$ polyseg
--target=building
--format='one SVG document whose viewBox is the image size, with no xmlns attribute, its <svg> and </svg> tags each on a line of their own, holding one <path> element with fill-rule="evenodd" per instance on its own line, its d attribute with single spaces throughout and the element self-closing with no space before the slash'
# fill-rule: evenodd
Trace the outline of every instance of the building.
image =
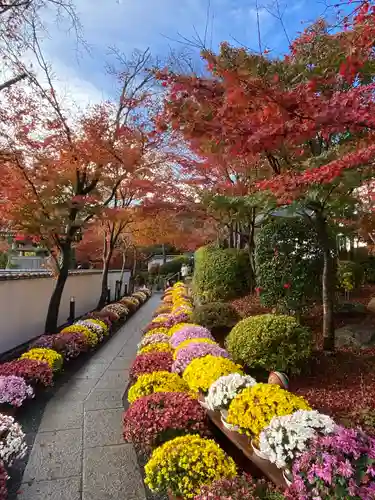
<svg viewBox="0 0 375 500">
<path fill-rule="evenodd" d="M 33 237 L 20 234 L 10 230 L 0 230 L 0 236 L 8 241 L 10 247 L 8 251 L 8 262 L 6 268 L 9 269 L 32 270 L 41 270 L 46 268 L 46 262 L 49 255 L 49 251 L 41 246 Z"/>
</svg>

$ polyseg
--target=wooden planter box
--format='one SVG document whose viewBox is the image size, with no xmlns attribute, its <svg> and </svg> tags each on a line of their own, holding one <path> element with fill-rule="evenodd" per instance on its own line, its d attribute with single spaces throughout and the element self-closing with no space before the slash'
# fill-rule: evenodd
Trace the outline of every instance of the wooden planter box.
<svg viewBox="0 0 375 500">
<path fill-rule="evenodd" d="M 216 412 L 208 410 L 207 414 L 213 423 L 245 456 L 249 460 L 262 472 L 264 476 L 274 483 L 275 485 L 284 488 L 288 487 L 287 486 L 283 476 L 282 470 L 278 468 L 267 460 L 264 460 L 256 455 L 253 450 L 250 439 L 246 436 L 237 432 L 230 431 L 222 424 L 220 412 Z"/>
</svg>

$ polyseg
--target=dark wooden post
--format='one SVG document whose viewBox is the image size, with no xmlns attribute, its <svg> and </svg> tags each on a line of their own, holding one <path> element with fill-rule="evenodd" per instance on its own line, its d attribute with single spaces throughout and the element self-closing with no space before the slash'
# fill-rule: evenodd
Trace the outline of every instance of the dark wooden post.
<svg viewBox="0 0 375 500">
<path fill-rule="evenodd" d="M 75 318 L 75 297 L 70 297 L 70 301 L 69 314 L 68 322 L 72 324 L 74 322 Z"/>
<path fill-rule="evenodd" d="M 110 288 L 107 288 L 107 303 L 110 303 L 111 301 L 111 292 Z"/>
</svg>

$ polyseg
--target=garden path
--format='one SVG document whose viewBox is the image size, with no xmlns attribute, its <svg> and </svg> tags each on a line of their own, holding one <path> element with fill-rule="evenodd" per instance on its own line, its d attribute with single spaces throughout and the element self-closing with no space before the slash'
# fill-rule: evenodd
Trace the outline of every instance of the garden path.
<svg viewBox="0 0 375 500">
<path fill-rule="evenodd" d="M 142 328 L 150 321 L 160 299 L 160 295 L 155 294 L 69 381 L 60 388 L 46 406 L 23 476 L 22 483 L 17 496 L 18 500 L 142 500 L 146 499 L 144 487 L 133 446 L 123 442 L 122 431 L 123 396 L 128 380 L 129 367 L 136 354 Z"/>
</svg>

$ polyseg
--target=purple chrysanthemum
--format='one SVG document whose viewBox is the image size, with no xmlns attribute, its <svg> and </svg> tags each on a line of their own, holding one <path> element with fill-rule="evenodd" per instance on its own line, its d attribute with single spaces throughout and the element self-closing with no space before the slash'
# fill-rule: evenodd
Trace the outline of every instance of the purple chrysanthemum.
<svg viewBox="0 0 375 500">
<path fill-rule="evenodd" d="M 324 436 L 320 436 L 312 442 L 310 447 L 298 457 L 293 466 L 293 475 L 294 481 L 287 494 L 287 499 L 299 500 L 310 498 L 309 494 L 313 493 L 317 496 L 324 493 L 328 495 L 336 491 L 337 487 L 348 496 L 354 496 L 363 500 L 370 500 L 374 498 L 375 486 L 375 470 L 370 465 L 375 458 L 375 439 L 368 436 L 358 429 L 347 429 L 338 425 L 334 433 Z"/>
<path fill-rule="evenodd" d="M 172 372 L 178 373 L 182 373 L 186 368 L 194 359 L 203 357 L 209 355 L 215 356 L 219 357 L 230 358 L 230 356 L 226 350 L 222 348 L 215 344 L 211 344 L 200 342 L 201 343 L 192 343 L 185 347 L 180 349 L 177 354 L 177 357 L 172 367 Z"/>
<path fill-rule="evenodd" d="M 24 400 L 29 397 L 34 397 L 34 392 L 31 386 L 27 385 L 24 379 L 20 377 L 14 376 L 0 376 L 0 403 L 2 404 L 6 403 L 17 407 L 21 406 Z"/>
<path fill-rule="evenodd" d="M 171 337 L 170 342 L 171 346 L 176 349 L 180 344 L 186 340 L 197 338 L 207 338 L 213 340 L 213 338 L 209 330 L 203 327 L 191 325 L 192 326 L 186 326 L 180 329 Z"/>
</svg>

